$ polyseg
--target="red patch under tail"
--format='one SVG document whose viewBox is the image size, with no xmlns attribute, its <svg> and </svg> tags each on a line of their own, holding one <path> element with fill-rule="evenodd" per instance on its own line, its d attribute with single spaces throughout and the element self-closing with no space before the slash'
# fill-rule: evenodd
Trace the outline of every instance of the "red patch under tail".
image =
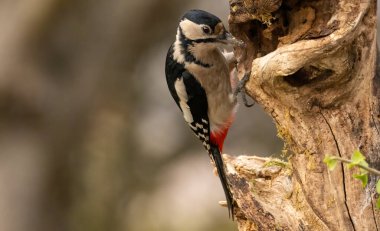
<svg viewBox="0 0 380 231">
<path fill-rule="evenodd" d="M 224 141 L 227 135 L 229 129 L 233 121 L 234 117 L 232 115 L 231 117 L 227 123 L 226 123 L 224 127 L 217 131 L 212 131 L 210 135 L 210 139 L 211 143 L 218 146 L 220 153 L 222 153 Z"/>
</svg>

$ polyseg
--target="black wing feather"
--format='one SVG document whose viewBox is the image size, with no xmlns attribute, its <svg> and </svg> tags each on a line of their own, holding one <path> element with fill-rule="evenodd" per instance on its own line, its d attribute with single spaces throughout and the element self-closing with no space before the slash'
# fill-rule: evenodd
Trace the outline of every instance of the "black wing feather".
<svg viewBox="0 0 380 231">
<path fill-rule="evenodd" d="M 211 154 L 210 147 L 210 130 L 208 114 L 208 106 L 207 97 L 205 92 L 200 83 L 196 80 L 194 76 L 185 69 L 184 65 L 179 63 L 174 60 L 173 55 L 173 45 L 169 49 L 166 61 L 166 70 L 165 68 L 167 82 L 169 90 L 177 105 L 181 109 L 179 105 L 179 100 L 180 100 L 175 88 L 175 83 L 177 80 L 182 78 L 186 88 L 186 92 L 188 97 L 187 104 L 189 107 L 193 118 L 193 122 L 189 124 L 193 131 L 196 135 L 203 143 L 208 152 Z"/>
<path fill-rule="evenodd" d="M 173 44 L 169 49 L 167 54 L 165 66 L 165 71 L 167 83 L 170 92 L 178 107 L 179 107 L 179 98 L 176 91 L 174 86 L 175 82 L 182 74 L 185 70 L 184 65 L 179 63 L 174 60 L 173 55 Z"/>
</svg>

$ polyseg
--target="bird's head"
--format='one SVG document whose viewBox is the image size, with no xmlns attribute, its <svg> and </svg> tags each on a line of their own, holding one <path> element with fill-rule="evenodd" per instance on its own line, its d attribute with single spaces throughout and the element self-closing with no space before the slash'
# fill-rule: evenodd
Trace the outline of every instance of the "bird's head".
<svg viewBox="0 0 380 231">
<path fill-rule="evenodd" d="M 205 11 L 199 10 L 189 10 L 184 14 L 179 23 L 177 39 L 185 40 L 183 42 L 191 43 L 193 45 L 198 44 L 202 44 L 206 45 L 210 47 L 222 47 L 226 45 L 241 45 L 242 42 L 233 37 L 225 28 L 221 20 L 216 16 L 212 14 Z"/>
</svg>

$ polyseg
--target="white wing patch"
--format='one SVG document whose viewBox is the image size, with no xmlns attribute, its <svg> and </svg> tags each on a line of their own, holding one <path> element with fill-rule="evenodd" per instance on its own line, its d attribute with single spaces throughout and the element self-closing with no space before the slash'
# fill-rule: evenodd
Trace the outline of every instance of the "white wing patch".
<svg viewBox="0 0 380 231">
<path fill-rule="evenodd" d="M 180 63 L 184 63 L 185 62 L 185 58 L 183 54 L 182 55 L 182 51 L 180 39 L 180 33 L 179 28 L 177 31 L 176 40 L 174 44 L 173 51 L 173 57 L 176 61 Z"/>
<path fill-rule="evenodd" d="M 203 145 L 210 154 L 210 146 L 209 142 L 210 140 L 209 136 L 208 121 L 204 119 L 202 119 L 202 123 L 192 122 L 194 123 L 189 123 L 189 125 L 194 132 L 195 136 L 200 139 Z"/>
<path fill-rule="evenodd" d="M 179 104 L 181 109 L 183 113 L 184 118 L 187 123 L 191 123 L 193 122 L 193 118 L 191 113 L 190 108 L 187 103 L 188 99 L 188 97 L 184 83 L 182 78 L 178 78 L 180 79 L 177 79 L 174 85 L 176 91 L 179 98 Z"/>
</svg>

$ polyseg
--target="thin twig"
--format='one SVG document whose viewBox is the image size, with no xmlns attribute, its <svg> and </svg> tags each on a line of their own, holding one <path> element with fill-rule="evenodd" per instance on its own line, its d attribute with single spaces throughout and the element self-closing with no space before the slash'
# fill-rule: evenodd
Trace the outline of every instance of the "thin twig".
<svg viewBox="0 0 380 231">
<path fill-rule="evenodd" d="M 376 169 L 365 166 L 361 164 L 357 164 L 355 165 L 373 174 L 380 176 L 380 171 L 376 170 Z M 334 156 L 332 157 L 331 158 L 331 159 L 340 161 L 345 163 L 352 164 L 352 161 L 350 160 L 339 157 Z"/>
</svg>

